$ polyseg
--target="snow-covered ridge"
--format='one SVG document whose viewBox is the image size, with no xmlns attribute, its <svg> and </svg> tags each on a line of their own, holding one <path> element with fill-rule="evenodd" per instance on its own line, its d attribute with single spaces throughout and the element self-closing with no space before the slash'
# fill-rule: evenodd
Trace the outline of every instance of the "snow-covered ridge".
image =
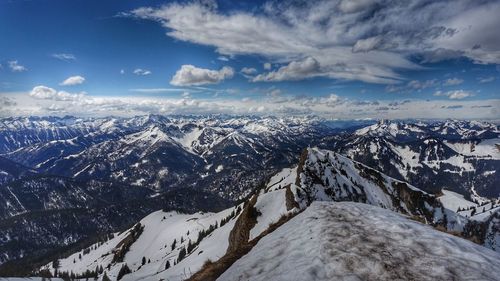
<svg viewBox="0 0 500 281">
<path fill-rule="evenodd" d="M 278 280 L 403 280 L 499 280 L 500 254 L 460 238 L 440 232 L 390 211 L 365 204 L 346 202 L 331 203 L 327 202 L 314 202 L 304 212 L 293 218 L 274 232 L 265 237 L 246 255 L 237 261 L 216 280 L 221 281 L 246 280 L 256 281 Z"/>
</svg>

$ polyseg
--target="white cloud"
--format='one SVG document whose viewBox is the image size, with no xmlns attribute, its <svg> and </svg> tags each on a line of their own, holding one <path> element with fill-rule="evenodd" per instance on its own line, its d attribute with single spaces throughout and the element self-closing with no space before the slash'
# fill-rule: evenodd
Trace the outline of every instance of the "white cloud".
<svg viewBox="0 0 500 281">
<path fill-rule="evenodd" d="M 272 66 L 271 63 L 267 62 L 263 64 L 263 68 L 266 70 L 271 70 Z"/>
<path fill-rule="evenodd" d="M 464 80 L 457 78 L 451 78 L 446 80 L 445 79 L 444 86 L 453 86 L 462 84 L 464 81 Z"/>
<path fill-rule="evenodd" d="M 106 116 L 112 115 L 121 116 L 130 116 L 146 114 L 207 114 L 218 113 L 240 115 L 245 114 L 280 115 L 308 115 L 312 114 L 327 118 L 353 119 L 364 118 L 387 118 L 391 119 L 412 118 L 452 118 L 487 119 L 498 118 L 498 108 L 500 108 L 500 99 L 480 100 L 467 100 L 447 99 L 426 101 L 426 100 L 360 100 L 344 98 L 336 94 L 321 96 L 299 96 L 271 95 L 272 91 L 256 98 L 244 97 L 237 99 L 207 98 L 195 98 L 189 95 L 173 97 L 100 97 L 62 92 L 43 86 L 36 86 L 31 93 L 2 93 L 0 100 L 0 108 L 2 97 L 9 99 L 0 112 L 0 116 L 45 115 Z"/>
<path fill-rule="evenodd" d="M 84 83 L 85 79 L 84 77 L 78 75 L 76 76 L 72 76 L 68 78 L 59 84 L 59 85 L 64 86 L 69 86 L 76 85 Z"/>
<path fill-rule="evenodd" d="M 365 11 L 370 10 L 373 5 L 377 2 L 373 0 L 342 0 L 340 3 L 339 8 L 342 12 L 347 13 L 352 13 Z"/>
<path fill-rule="evenodd" d="M 140 8 L 129 13 L 130 16 L 157 21 L 167 29 L 167 35 L 176 39 L 203 45 L 213 46 L 222 55 L 258 55 L 267 58 L 271 63 L 284 64 L 312 57 L 321 63 L 320 76 L 341 79 L 358 80 L 373 83 L 397 83 L 401 81 L 400 70 L 420 68 L 408 58 L 419 54 L 423 55 L 423 61 L 432 62 L 447 58 L 465 56 L 477 63 L 500 63 L 500 39 L 495 32 L 500 23 L 500 1 L 484 1 L 450 0 L 438 1 L 412 0 L 408 1 L 332 0 L 315 1 L 303 2 L 299 5 L 284 1 L 270 1 L 264 4 L 262 10 L 257 13 L 241 11 L 220 12 L 216 5 L 206 5 L 207 2 L 173 3 L 157 8 Z"/>
<path fill-rule="evenodd" d="M 73 54 L 65 53 L 57 53 L 50 55 L 54 58 L 65 61 L 72 61 L 76 60 L 76 58 Z"/>
<path fill-rule="evenodd" d="M 152 74 L 153 73 L 149 70 L 138 68 L 134 70 L 133 73 L 140 76 L 144 76 Z"/>
<path fill-rule="evenodd" d="M 252 75 L 258 72 L 257 71 L 255 68 L 246 67 L 243 67 L 240 71 L 242 73 L 248 75 Z"/>
<path fill-rule="evenodd" d="M 436 96 L 446 96 L 450 99 L 456 100 L 463 99 L 465 98 L 474 96 L 474 93 L 473 93 L 469 91 L 461 90 L 455 90 L 446 92 L 438 91 L 433 95 Z"/>
<path fill-rule="evenodd" d="M 70 93 L 63 91 L 56 91 L 55 89 L 41 85 L 33 88 L 29 94 L 29 96 L 30 96 L 36 99 L 48 100 L 61 101 L 75 101 L 80 100 L 87 94 L 83 92 L 81 93 Z"/>
<path fill-rule="evenodd" d="M 229 62 L 229 58 L 225 56 L 219 56 L 217 59 L 221 61 L 227 62 L 228 60 Z"/>
<path fill-rule="evenodd" d="M 8 61 L 8 65 L 12 72 L 22 72 L 27 70 L 27 68 L 26 67 L 19 64 L 17 60 L 11 60 L 13 61 Z"/>
<path fill-rule="evenodd" d="M 493 76 L 488 76 L 490 77 L 486 77 L 478 78 L 479 83 L 489 83 L 494 81 L 497 79 Z"/>
<path fill-rule="evenodd" d="M 384 39 L 380 36 L 375 36 L 373 37 L 368 38 L 364 39 L 361 39 L 357 41 L 356 42 L 352 48 L 352 51 L 356 53 L 357 52 L 367 52 L 373 50 L 377 48 L 382 44 L 382 39 Z"/>
<path fill-rule="evenodd" d="M 234 75 L 234 70 L 230 67 L 226 66 L 219 70 L 213 70 L 201 68 L 198 68 L 192 65 L 182 65 L 172 78 L 170 84 L 177 86 L 196 86 L 210 84 L 216 84 L 226 79 L 232 78 Z"/>
<path fill-rule="evenodd" d="M 257 75 L 252 81 L 256 82 L 261 81 L 276 81 L 295 80 L 299 80 L 320 75 L 320 65 L 318 61 L 311 57 L 309 57 L 301 61 L 292 61 L 287 65 L 282 67 L 275 71 L 264 74 Z"/>
</svg>

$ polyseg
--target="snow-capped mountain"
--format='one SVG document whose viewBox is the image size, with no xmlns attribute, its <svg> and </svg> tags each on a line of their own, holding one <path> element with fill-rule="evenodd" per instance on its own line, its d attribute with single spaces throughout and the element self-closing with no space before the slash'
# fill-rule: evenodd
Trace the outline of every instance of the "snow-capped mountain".
<svg viewBox="0 0 500 281">
<path fill-rule="evenodd" d="M 144 186 L 158 190 L 165 190 L 179 186 L 198 186 L 229 199 L 236 199 L 246 194 L 256 185 L 274 172 L 296 160 L 298 153 L 306 146 L 333 132 L 315 119 L 298 118 L 250 117 L 232 118 L 216 117 L 170 117 L 151 115 L 129 118 L 111 118 L 83 119 L 71 117 L 59 118 L 7 118 L 0 121 L 0 139 L 5 139 L 1 146 L 5 157 L 41 172 L 69 177 L 81 180 L 100 180 L 118 182 L 129 185 Z"/>
<path fill-rule="evenodd" d="M 428 192 L 437 193 L 444 189 L 452 190 L 464 195 L 468 198 L 483 197 L 496 198 L 500 196 L 498 185 L 500 181 L 500 176 L 497 172 L 500 168 L 500 130 L 497 125 L 473 121 L 452 121 L 428 123 L 412 122 L 381 121 L 376 124 L 360 129 L 352 133 L 325 141 L 324 147 L 337 151 L 397 179 L 403 180 Z"/>
<path fill-rule="evenodd" d="M 360 163 L 332 151 L 310 148 L 305 150 L 296 166 L 284 169 L 273 177 L 244 202 L 217 213 L 201 213 L 188 214 L 161 211 L 153 212 L 127 231 L 110 234 L 107 239 L 40 267 L 39 274 L 57 274 L 61 276 L 92 277 L 132 280 L 290 280 L 291 276 L 300 280 L 328 280 L 353 276 L 391 280 L 412 276 L 420 280 L 447 278 L 458 280 L 478 279 L 497 280 L 496 269 L 500 264 L 500 254 L 461 238 L 435 230 L 431 226 L 466 237 L 464 231 L 474 231 L 469 219 L 446 207 L 457 200 L 436 197 L 408 184 L 389 177 Z M 432 270 L 420 270 L 425 264 L 441 264 L 449 270 L 442 271 L 439 266 Z M 492 236 L 498 238 L 500 234 L 492 232 Z M 367 262 L 371 264 L 370 269 L 365 268 Z"/>
</svg>

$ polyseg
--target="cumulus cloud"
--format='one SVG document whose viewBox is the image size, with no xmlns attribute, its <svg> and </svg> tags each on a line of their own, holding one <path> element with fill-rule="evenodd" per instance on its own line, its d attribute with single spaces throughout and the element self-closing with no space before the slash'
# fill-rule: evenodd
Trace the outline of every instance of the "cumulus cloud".
<svg viewBox="0 0 500 281">
<path fill-rule="evenodd" d="M 474 93 L 470 92 L 471 91 L 459 90 L 455 90 L 453 91 L 448 91 L 446 92 L 438 91 L 433 95 L 436 96 L 446 96 L 450 99 L 452 99 L 456 100 L 474 96 Z"/>
<path fill-rule="evenodd" d="M 257 71 L 255 68 L 246 67 L 243 67 L 240 71 L 242 73 L 248 75 L 252 75 L 258 72 Z"/>
<path fill-rule="evenodd" d="M 156 8 L 145 7 L 134 10 L 125 15 L 160 22 L 167 30 L 167 35 L 179 40 L 215 47 L 218 53 L 229 56 L 240 55 L 258 55 L 267 58 L 270 62 L 282 65 L 312 57 L 321 63 L 320 76 L 341 79 L 358 80 L 373 83 L 397 83 L 401 81 L 400 70 L 420 68 L 409 57 L 420 55 L 423 62 L 431 63 L 450 58 L 464 56 L 478 63 L 500 63 L 500 40 L 496 33 L 496 27 L 500 25 L 500 1 L 475 1 L 459 0 L 431 1 L 421 0 L 399 1 L 349 0 L 322 0 L 301 2 L 273 1 L 266 2 L 258 13 L 243 11 L 220 12 L 215 2 L 204 1 L 185 3 L 172 3 Z"/>
<path fill-rule="evenodd" d="M 68 86 L 77 85 L 84 83 L 85 79 L 84 77 L 78 75 L 76 76 L 72 76 L 66 79 L 58 85 L 64 86 Z"/>
<path fill-rule="evenodd" d="M 30 92 L 29 95 L 30 96 L 36 99 L 48 100 L 61 101 L 75 101 L 80 100 L 87 94 L 83 92 L 81 93 L 70 93 L 63 91 L 56 91 L 55 89 L 45 86 L 42 85 L 34 87 Z"/>
<path fill-rule="evenodd" d="M 272 66 L 271 63 L 267 62 L 263 64 L 263 68 L 266 70 L 271 70 Z"/>
<path fill-rule="evenodd" d="M 320 65 L 318 61 L 311 57 L 309 57 L 301 61 L 292 61 L 287 65 L 282 67 L 275 71 L 270 72 L 265 74 L 261 74 L 252 79 L 253 82 L 264 81 L 276 81 L 295 80 L 299 80 L 316 76 L 320 75 Z"/>
<path fill-rule="evenodd" d="M 457 78 L 451 78 L 446 80 L 445 80 L 443 84 L 445 86 L 453 86 L 462 84 L 464 81 L 464 80 Z"/>
<path fill-rule="evenodd" d="M 229 62 L 229 58 L 225 56 L 219 56 L 217 59 L 221 61 L 227 62 L 228 60 Z"/>
<path fill-rule="evenodd" d="M 234 76 L 234 72 L 233 68 L 226 66 L 219 70 L 213 70 L 201 68 L 196 67 L 192 65 L 182 65 L 172 78 L 170 84 L 177 86 L 195 86 L 220 83 L 223 80 L 232 78 Z"/>
<path fill-rule="evenodd" d="M 51 55 L 52 57 L 60 60 L 65 61 L 67 62 L 76 60 L 76 56 L 72 55 L 74 54 L 66 53 L 56 53 Z"/>
<path fill-rule="evenodd" d="M 149 70 L 138 68 L 133 71 L 133 72 L 135 75 L 144 76 L 152 74 L 153 73 Z"/>
<path fill-rule="evenodd" d="M 8 65 L 11 71 L 14 72 L 23 72 L 27 70 L 28 69 L 24 66 L 19 64 L 17 60 L 11 60 L 13 61 L 8 61 Z"/>
</svg>

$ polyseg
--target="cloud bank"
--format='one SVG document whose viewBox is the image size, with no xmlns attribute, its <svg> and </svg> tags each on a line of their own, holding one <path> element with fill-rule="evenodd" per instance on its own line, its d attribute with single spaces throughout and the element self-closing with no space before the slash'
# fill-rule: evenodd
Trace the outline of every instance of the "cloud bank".
<svg viewBox="0 0 500 281">
<path fill-rule="evenodd" d="M 498 119 L 500 104 L 500 99 L 480 100 L 468 100 L 464 98 L 473 94 L 462 90 L 440 93 L 445 99 L 428 101 L 407 99 L 401 100 L 362 100 L 346 98 L 334 93 L 328 95 L 315 97 L 305 96 L 286 96 L 276 89 L 270 89 L 268 93 L 253 97 L 231 98 L 197 98 L 190 94 L 178 92 L 175 97 L 98 97 L 89 95 L 85 93 L 69 93 L 41 85 L 35 87 L 28 93 L 2 94 L 0 101 L 0 116 L 39 115 L 115 116 L 129 116 L 153 113 L 162 114 L 229 114 L 242 115 L 246 114 L 269 115 L 307 115 L 312 114 L 327 118 L 349 119 L 372 118 L 391 118 L 395 119 L 414 118 L 441 118 Z"/>
</svg>

